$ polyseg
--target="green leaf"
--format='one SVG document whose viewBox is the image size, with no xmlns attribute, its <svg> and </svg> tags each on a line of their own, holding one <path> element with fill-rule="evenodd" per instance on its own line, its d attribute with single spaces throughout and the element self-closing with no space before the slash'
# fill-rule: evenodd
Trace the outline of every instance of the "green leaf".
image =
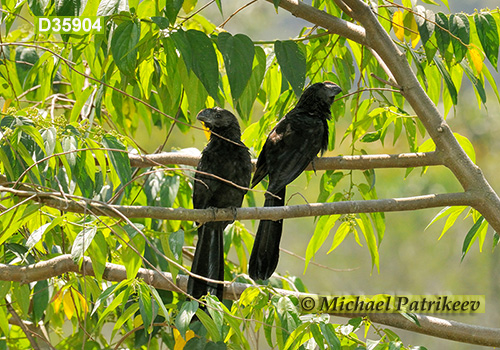
<svg viewBox="0 0 500 350">
<path fill-rule="evenodd" d="M 498 244 L 500 241 L 500 235 L 496 232 L 494 232 L 493 237 L 492 248 L 492 252 L 493 252 L 495 248 Z"/>
<path fill-rule="evenodd" d="M 125 306 L 125 305 L 130 294 L 130 287 L 123 290 L 116 296 L 112 299 L 112 301 L 99 315 L 98 325 L 102 323 L 106 319 L 109 314 L 113 312 L 118 308 Z M 129 281 L 128 280 L 124 280 L 119 284 L 116 285 L 117 287 L 121 285 L 125 282 L 129 283 Z M 97 309 L 97 306 L 95 306 L 93 312 Z M 118 290 L 121 288 L 115 288 Z M 108 290 L 104 291 L 107 292 Z"/>
<path fill-rule="evenodd" d="M 251 77 L 242 94 L 236 104 L 236 108 L 241 117 L 247 120 L 249 119 L 251 111 L 260 89 L 265 74 L 266 68 L 266 55 L 264 51 L 260 46 L 254 47 L 255 52 Z"/>
<path fill-rule="evenodd" d="M 414 120 L 410 118 L 404 118 L 404 120 L 403 120 L 405 128 L 407 139 L 409 146 L 411 152 L 416 152 L 417 148 L 418 148 L 417 143 L 417 134 L 416 125 Z"/>
<path fill-rule="evenodd" d="M 22 318 L 27 318 L 31 300 L 30 295 L 30 289 L 29 284 L 21 284 L 18 282 L 14 282 L 13 285 L 12 298 L 13 296 L 14 301 L 20 309 L 22 313 Z"/>
<path fill-rule="evenodd" d="M 306 64 L 306 51 L 304 43 L 298 43 L 294 41 L 278 41 L 275 42 L 274 48 L 277 60 L 281 68 L 283 74 L 292 87 L 297 97 L 301 95 L 304 86 L 306 73 L 307 69 Z"/>
<path fill-rule="evenodd" d="M 498 58 L 499 52 L 499 35 L 497 26 L 494 17 L 489 13 L 476 13 L 474 16 L 476 27 L 480 42 L 488 59 L 497 71 Z"/>
<path fill-rule="evenodd" d="M 221 340 L 221 336 L 220 332 L 212 318 L 204 311 L 201 309 L 196 310 L 196 315 L 207 330 L 211 338 L 215 341 L 219 341 Z"/>
<path fill-rule="evenodd" d="M 100 282 L 105 271 L 107 259 L 108 250 L 108 246 L 105 239 L 103 233 L 98 231 L 95 236 L 90 246 L 88 255 L 91 259 L 94 272 L 96 279 Z"/>
<path fill-rule="evenodd" d="M 400 312 L 401 317 L 402 316 L 412 323 L 413 323 L 420 327 L 420 324 L 417 315 L 413 313 L 407 312 Z M 413 350 L 413 348 L 411 349 Z"/>
<path fill-rule="evenodd" d="M 164 10 L 166 15 L 169 20 L 170 23 L 175 24 L 177 16 L 181 8 L 182 8 L 183 0 L 166 0 L 166 2 Z"/>
<path fill-rule="evenodd" d="M 55 8 L 57 16 L 79 16 L 81 12 L 85 6 L 86 2 L 84 3 L 83 4 L 81 0 L 55 0 Z"/>
<path fill-rule="evenodd" d="M 184 231 L 181 229 L 169 235 L 168 240 L 169 246 L 172 253 L 176 260 L 179 261 L 182 256 L 182 250 L 184 242 Z"/>
<path fill-rule="evenodd" d="M 330 323 L 325 323 L 321 322 L 320 325 L 321 330 L 323 335 L 330 350 L 339 350 L 341 349 L 341 345 L 340 341 L 335 332 L 335 330 L 332 324 Z"/>
<path fill-rule="evenodd" d="M 278 12 L 278 8 L 281 0 L 273 0 L 273 3 L 276 10 L 276 12 Z"/>
<path fill-rule="evenodd" d="M 425 43 L 424 48 L 426 58 L 428 62 L 432 62 L 433 59 L 438 49 L 437 45 L 437 41 L 436 36 L 433 36 Z"/>
<path fill-rule="evenodd" d="M 102 0 L 99 4 L 96 15 L 99 16 L 112 16 L 110 15 L 121 13 L 119 12 L 124 11 L 128 12 L 129 11 L 128 7 L 128 1 L 126 0 Z"/>
<path fill-rule="evenodd" d="M 476 161 L 476 157 L 473 145 L 472 144 L 466 137 L 461 135 L 457 133 L 454 133 L 455 138 L 456 138 L 460 145 L 461 146 L 472 161 L 474 164 Z"/>
<path fill-rule="evenodd" d="M 222 333 L 223 321 L 224 314 L 222 308 L 221 309 L 220 302 L 216 297 L 212 295 L 209 295 L 206 297 L 207 309 L 217 328 L 218 334 L 219 332 L 219 338 Z M 213 338 L 214 342 L 215 341 L 221 340 L 219 339 L 217 340 Z"/>
<path fill-rule="evenodd" d="M 116 290 L 119 291 L 122 287 L 127 286 L 132 282 L 129 280 L 123 280 L 119 283 L 117 283 L 107 288 L 100 294 L 96 301 L 93 309 L 90 315 L 92 316 L 98 309 L 103 301 L 104 301 L 110 297 L 112 293 Z M 99 318 L 103 318 L 102 314 Z M 112 300 L 114 301 L 117 297 Z M 123 293 L 124 291 L 120 292 Z"/>
<path fill-rule="evenodd" d="M 344 221 L 339 227 L 336 232 L 334 236 L 333 242 L 331 247 L 327 254 L 331 253 L 334 249 L 338 247 L 347 236 L 351 230 L 351 226 L 348 221 Z"/>
<path fill-rule="evenodd" d="M 162 30 L 168 28 L 170 23 L 168 18 L 166 17 L 156 16 L 152 16 L 151 19 L 158 27 L 158 28 Z"/>
<path fill-rule="evenodd" d="M 461 65 L 469 79 L 473 84 L 473 85 L 483 104 L 486 103 L 486 94 L 483 81 L 482 81 L 476 77 L 471 69 L 466 63 L 462 61 Z"/>
<path fill-rule="evenodd" d="M 484 64 L 482 71 L 482 72 L 490 84 L 494 91 L 498 101 L 500 104 L 500 95 L 498 89 L 497 83 L 495 79 L 492 75 L 487 66 L 485 65 Z"/>
<path fill-rule="evenodd" d="M 133 79 L 135 76 L 135 70 L 137 63 L 137 54 L 138 50 L 137 47 L 140 37 L 140 23 L 128 21 L 122 23 L 114 30 L 112 39 L 111 40 L 111 51 L 116 65 L 121 72 Z"/>
<path fill-rule="evenodd" d="M 128 243 L 124 248 L 122 256 L 123 263 L 126 268 L 127 276 L 128 279 L 132 279 L 135 278 L 142 264 L 142 256 L 144 255 L 145 245 L 145 239 L 140 234 L 136 234 Z M 131 230 L 130 226 L 125 226 L 124 228 L 127 232 L 127 230 Z M 134 234 L 137 231 L 133 230 Z"/>
<path fill-rule="evenodd" d="M 375 265 L 379 272 L 379 255 L 377 242 L 375 236 L 371 222 L 367 214 L 361 213 L 359 215 L 360 219 L 356 219 L 358 225 L 364 236 L 367 243 L 368 247 L 371 257 L 372 263 L 372 269 Z"/>
<path fill-rule="evenodd" d="M 457 104 L 458 94 L 455 86 L 451 77 L 449 73 L 443 64 L 442 60 L 439 57 L 435 56 L 434 61 L 438 69 L 444 80 L 448 90 L 453 103 L 455 105 Z"/>
<path fill-rule="evenodd" d="M 43 235 L 51 224 L 50 222 L 41 226 L 32 232 L 31 234 L 28 238 L 26 242 L 26 247 L 30 250 L 41 240 Z"/>
<path fill-rule="evenodd" d="M 424 46 L 431 37 L 433 33 L 435 28 L 434 21 L 435 17 L 434 12 L 430 10 L 426 10 L 424 7 L 419 5 L 420 6 L 416 6 L 416 14 L 414 14 L 415 19 L 422 42 Z"/>
<path fill-rule="evenodd" d="M 187 330 L 190 324 L 191 320 L 195 314 L 198 308 L 198 302 L 194 300 L 190 300 L 192 301 L 187 301 L 183 303 L 180 310 L 178 315 L 175 320 L 175 326 L 184 338 Z"/>
<path fill-rule="evenodd" d="M 374 132 L 370 132 L 365 134 L 361 139 L 360 141 L 365 143 L 369 143 L 374 142 L 380 140 L 382 130 L 381 129 Z"/>
<path fill-rule="evenodd" d="M 152 328 L 152 323 L 155 317 L 154 313 L 152 299 L 148 287 L 144 284 L 140 284 L 139 293 L 139 308 L 142 319 L 144 327 L 149 334 Z"/>
<path fill-rule="evenodd" d="M 462 61 L 466 54 L 468 49 L 467 45 L 469 44 L 470 40 L 470 33 L 469 22 L 467 16 L 463 14 L 451 14 L 449 22 L 450 32 L 455 36 L 459 38 L 460 40 L 453 38 L 452 43 L 456 62 L 458 63 Z"/>
<path fill-rule="evenodd" d="M 458 217 L 467 207 L 465 206 L 461 206 L 459 207 L 452 207 L 452 208 L 451 212 L 446 221 L 442 231 L 438 240 L 442 238 L 449 228 L 452 227 Z"/>
<path fill-rule="evenodd" d="M 117 140 L 116 137 L 109 135 L 105 135 L 102 141 L 104 146 L 109 149 L 108 152 L 109 158 L 113 167 L 113 169 L 117 174 L 121 182 L 122 186 L 128 184 L 131 179 L 132 172 L 128 155 L 126 152 L 112 151 L 113 150 L 126 150 L 122 143 Z"/>
<path fill-rule="evenodd" d="M 457 207 L 454 207 L 448 206 L 444 208 L 440 210 L 440 211 L 431 221 L 426 227 L 424 230 L 426 230 L 433 224 L 437 221 L 443 218 L 448 215 L 455 210 L 456 210 Z"/>
<path fill-rule="evenodd" d="M 309 330 L 309 323 L 306 322 L 301 324 L 296 328 L 292 331 L 285 344 L 284 348 L 287 349 L 296 350 L 303 344 L 313 337 L 312 333 Z"/>
<path fill-rule="evenodd" d="M 42 318 L 45 311 L 49 303 L 49 288 L 47 280 L 41 280 L 36 283 L 33 289 L 33 315 L 34 321 L 38 323 Z"/>
<path fill-rule="evenodd" d="M 176 175 L 172 176 L 165 176 L 161 184 L 159 196 L 160 201 L 160 206 L 165 207 L 172 207 L 175 201 L 180 185 L 180 177 Z"/>
<path fill-rule="evenodd" d="M 463 243 L 461 261 L 462 261 L 477 237 L 476 233 L 480 227 L 484 219 L 485 218 L 481 215 L 477 221 L 476 221 L 467 234 L 465 238 Z"/>
<path fill-rule="evenodd" d="M 159 305 L 162 311 L 162 313 L 165 319 L 168 321 L 169 317 L 169 314 L 167 309 L 166 308 L 162 299 L 158 293 L 158 291 L 152 286 L 146 286 L 149 288 L 152 295 L 157 304 Z"/>
<path fill-rule="evenodd" d="M 442 56 L 445 57 L 447 49 L 450 43 L 451 38 L 449 34 L 449 24 L 448 17 L 444 13 L 440 12 L 435 14 L 436 30 L 436 36 L 438 48 Z"/>
<path fill-rule="evenodd" d="M 231 89 L 231 93 L 233 100 L 238 100 L 242 94 L 252 74 L 252 67 L 254 59 L 255 51 L 253 42 L 248 36 L 241 34 L 232 35 L 226 32 L 223 32 L 218 35 L 217 44 L 219 49 L 223 56 L 225 66 L 229 82 Z"/>
<path fill-rule="evenodd" d="M 221 0 L 215 0 L 215 1 L 217 5 L 221 15 L 223 16 L 223 12 L 222 7 Z"/>
<path fill-rule="evenodd" d="M 9 320 L 8 311 L 7 311 L 5 306 L 0 306 L 0 329 L 4 334 L 5 336 L 9 336 L 10 326 L 8 320 Z M 6 340 L 1 340 L 0 343 L 0 349 L 3 350 L 7 350 Z"/>
<path fill-rule="evenodd" d="M 138 303 L 131 303 L 131 305 L 124 310 L 124 311 L 116 321 L 114 325 L 113 330 L 111 337 L 112 340 L 115 334 L 123 325 L 125 323 L 133 318 L 135 314 L 139 309 L 139 307 Z"/>
<path fill-rule="evenodd" d="M 330 216 L 323 216 L 319 219 L 317 224 L 313 235 L 309 242 L 306 250 L 305 263 L 304 274 L 307 269 L 308 265 L 310 261 L 323 244 L 328 236 L 331 229 L 332 229 L 340 215 L 332 215 Z"/>
<path fill-rule="evenodd" d="M 34 16 L 43 16 L 45 7 L 48 5 L 48 1 L 38 0 L 28 0 L 28 4 L 30 9 Z"/>
<path fill-rule="evenodd" d="M 185 32 L 182 30 L 172 33 L 171 36 L 185 63 L 188 70 L 192 70 L 201 82 L 210 96 L 218 102 L 219 100 L 218 94 L 219 74 L 217 57 L 212 42 L 204 32 L 192 29 Z"/>
<path fill-rule="evenodd" d="M 80 260 L 83 256 L 85 252 L 89 247 L 97 231 L 97 226 L 86 227 L 80 231 L 76 237 L 74 242 L 72 246 L 71 255 L 72 259 L 75 263 L 79 263 Z"/>
</svg>

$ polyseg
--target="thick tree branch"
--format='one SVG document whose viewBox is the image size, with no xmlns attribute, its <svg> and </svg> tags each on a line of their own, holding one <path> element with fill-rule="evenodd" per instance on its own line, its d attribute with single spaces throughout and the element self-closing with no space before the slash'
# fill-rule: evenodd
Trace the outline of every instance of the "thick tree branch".
<svg viewBox="0 0 500 350">
<path fill-rule="evenodd" d="M 368 169 L 383 168 L 405 168 L 425 166 L 441 165 L 445 164 L 439 152 L 421 152 L 417 153 L 388 154 L 368 155 L 343 156 L 331 157 L 322 157 L 314 159 L 314 170 L 332 170 L 343 169 L 347 170 L 360 169 L 364 170 Z M 180 165 L 197 166 L 199 160 L 199 156 L 178 152 L 165 152 L 161 153 L 146 155 L 129 154 L 131 166 L 141 168 L 149 167 L 159 165 L 170 165 L 175 164 Z M 310 164 L 306 170 L 313 170 L 313 166 Z M 256 160 L 252 161 L 255 167 Z"/>
<path fill-rule="evenodd" d="M 466 343 L 500 347 L 500 329 L 470 325 L 423 315 L 417 315 L 421 328 L 398 314 L 368 314 L 369 318 L 373 322 L 411 331 L 442 338 Z M 72 272 L 89 276 L 95 276 L 90 258 L 84 257 L 81 268 L 72 260 L 71 256 L 67 254 L 31 265 L 19 266 L 0 264 L 0 280 L 28 283 L 47 279 L 61 275 L 65 273 Z M 187 276 L 178 274 L 175 284 L 170 273 L 162 273 L 142 268 L 140 268 L 137 277 L 143 280 L 148 284 L 158 289 L 173 291 L 179 288 L 185 291 L 187 286 Z M 124 266 L 110 263 L 106 263 L 103 279 L 108 281 L 117 282 L 127 279 L 127 274 Z M 253 285 L 240 283 L 233 283 L 225 287 L 224 298 L 232 300 L 238 300 L 244 290 Z M 273 290 L 281 295 L 310 296 L 311 294 L 300 293 L 278 289 Z M 363 314 L 347 314 L 331 314 L 337 316 L 346 317 L 367 316 Z"/>
<path fill-rule="evenodd" d="M 301 1 L 295 0 L 281 0 L 279 4 L 280 7 L 288 11 L 295 16 L 306 20 L 328 30 L 332 33 L 337 34 L 364 45 L 366 45 L 366 36 L 365 29 L 362 27 L 353 23 L 331 16 L 325 12 L 308 5 Z M 267 0 L 268 2 L 273 3 L 273 0 Z"/>
<path fill-rule="evenodd" d="M 60 193 L 55 192 L 49 193 L 18 190 L 0 186 L 0 192 L 10 193 L 21 198 L 25 198 L 34 196 L 33 200 L 45 205 L 67 212 L 84 213 L 90 206 L 94 212 L 108 217 L 119 217 L 117 212 L 129 218 L 148 218 L 168 220 L 183 220 L 200 222 L 236 220 L 253 220 L 257 219 L 272 220 L 291 218 L 340 214 L 383 212 L 404 211 L 449 206 L 473 206 L 478 200 L 473 192 L 441 194 L 435 194 L 401 198 L 350 201 L 327 203 L 316 203 L 278 207 L 261 207 L 213 209 L 197 209 L 171 208 L 144 206 L 131 206 L 111 205 L 98 201 L 80 198 L 76 200 L 72 200 L 62 197 Z"/>
</svg>

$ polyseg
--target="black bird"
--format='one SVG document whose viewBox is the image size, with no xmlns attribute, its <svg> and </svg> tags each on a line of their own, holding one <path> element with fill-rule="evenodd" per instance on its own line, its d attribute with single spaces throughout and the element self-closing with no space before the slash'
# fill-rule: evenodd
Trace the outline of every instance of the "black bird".
<svg viewBox="0 0 500 350">
<path fill-rule="evenodd" d="M 193 188 L 193 205 L 195 209 L 218 208 L 240 208 L 250 182 L 252 169 L 251 158 L 247 147 L 240 141 L 241 133 L 239 124 L 232 112 L 216 107 L 201 111 L 197 117 L 211 132 L 210 140 L 204 149 L 198 165 Z M 223 232 L 225 228 L 232 221 L 216 221 L 203 223 L 198 229 L 198 240 L 192 265 L 191 272 L 214 280 L 224 281 L 224 265 Z M 221 301 L 223 294 L 223 285 L 209 282 L 190 276 L 188 282 L 188 294 L 197 299 L 208 293 L 217 296 Z"/>
<path fill-rule="evenodd" d="M 265 176 L 269 174 L 269 183 L 267 191 L 272 194 L 266 193 L 264 207 L 284 206 L 286 186 L 301 174 L 321 150 L 323 153 L 328 147 L 328 126 L 327 122 L 331 117 L 330 108 L 335 96 L 341 92 L 340 86 L 330 82 L 314 83 L 304 91 L 297 104 L 275 127 L 270 133 L 257 160 L 257 167 L 253 178 L 251 187 L 257 185 Z M 252 279 L 268 279 L 276 269 L 279 257 L 279 247 L 282 231 L 283 221 L 260 220 L 249 263 L 249 274 Z"/>
</svg>

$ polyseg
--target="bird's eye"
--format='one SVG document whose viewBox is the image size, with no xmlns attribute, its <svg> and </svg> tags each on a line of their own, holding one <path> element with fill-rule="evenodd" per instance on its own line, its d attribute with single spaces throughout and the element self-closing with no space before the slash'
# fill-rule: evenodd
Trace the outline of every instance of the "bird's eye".
<svg viewBox="0 0 500 350">
<path fill-rule="evenodd" d="M 216 115 L 216 118 L 220 118 L 221 116 L 218 112 Z"/>
</svg>

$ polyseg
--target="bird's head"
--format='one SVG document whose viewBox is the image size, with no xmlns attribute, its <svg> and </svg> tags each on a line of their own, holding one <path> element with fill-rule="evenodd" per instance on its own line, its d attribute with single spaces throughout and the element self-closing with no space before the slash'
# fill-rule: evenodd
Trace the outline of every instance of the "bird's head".
<svg viewBox="0 0 500 350">
<path fill-rule="evenodd" d="M 219 107 L 215 107 L 202 110 L 197 116 L 197 119 L 202 122 L 209 131 L 212 131 L 224 137 L 238 136 L 238 140 L 241 133 L 239 124 L 236 118 L 230 111 L 223 109 Z"/>
<path fill-rule="evenodd" d="M 313 105 L 319 103 L 324 104 L 325 107 L 330 108 L 331 104 L 333 103 L 336 96 L 337 95 L 342 92 L 341 88 L 337 84 L 327 81 L 313 84 L 306 89 L 303 93 L 299 100 L 298 105 L 305 104 L 309 105 Z"/>
</svg>

